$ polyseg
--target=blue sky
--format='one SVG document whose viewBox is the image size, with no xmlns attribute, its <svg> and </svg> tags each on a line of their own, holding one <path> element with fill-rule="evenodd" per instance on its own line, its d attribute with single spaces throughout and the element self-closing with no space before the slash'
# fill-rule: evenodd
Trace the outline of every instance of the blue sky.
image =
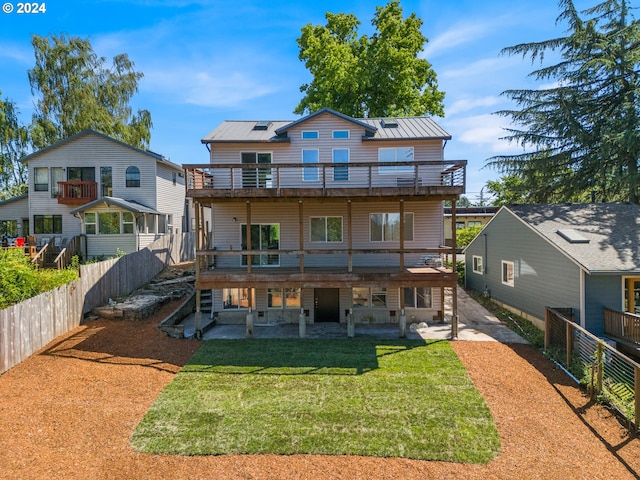
<svg viewBox="0 0 640 480">
<path fill-rule="evenodd" d="M 19 105 L 22 123 L 29 123 L 34 102 L 26 73 L 34 64 L 31 36 L 65 33 L 90 39 L 95 52 L 108 59 L 125 52 L 144 75 L 133 103 L 134 109 L 143 108 L 150 110 L 154 124 L 150 148 L 179 164 L 208 162 L 207 150 L 199 141 L 223 120 L 296 120 L 293 110 L 301 98 L 299 87 L 310 80 L 310 75 L 298 58 L 297 39 L 304 24 L 326 24 L 326 11 L 353 13 L 361 20 L 360 33 L 370 34 L 375 5 L 384 5 L 386 0 L 259 1 L 255 0 L 216 1 L 196 0 L 99 0 L 73 1 L 52 0 L 45 2 L 46 13 L 17 14 L 18 2 L 11 2 L 13 13 L 0 13 L 0 91 Z M 498 172 L 484 167 L 486 159 L 494 155 L 519 151 L 519 147 L 500 140 L 508 121 L 492 113 L 513 106 L 499 93 L 512 88 L 537 88 L 528 75 L 534 67 L 527 58 L 500 56 L 501 48 L 521 43 L 550 39 L 564 34 L 566 25 L 555 25 L 559 10 L 555 0 L 400 0 L 406 17 L 413 11 L 424 21 L 423 32 L 429 40 L 423 54 L 436 71 L 440 89 L 446 92 L 445 117 L 436 119 L 452 136 L 445 149 L 445 159 L 467 159 L 467 198 L 476 203 L 487 180 L 499 178 Z M 575 0 L 578 9 L 593 6 L 597 1 Z"/>
</svg>

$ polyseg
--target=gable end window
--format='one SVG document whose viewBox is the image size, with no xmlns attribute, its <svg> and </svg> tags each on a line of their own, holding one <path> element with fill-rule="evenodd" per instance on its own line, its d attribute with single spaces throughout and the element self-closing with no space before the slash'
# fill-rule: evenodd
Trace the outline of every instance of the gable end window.
<svg viewBox="0 0 640 480">
<path fill-rule="evenodd" d="M 473 264 L 473 272 L 482 275 L 483 273 L 483 257 L 474 255 L 472 258 Z"/>
<path fill-rule="evenodd" d="M 312 140 L 319 139 L 319 132 L 317 131 L 302 131 L 301 136 L 302 139 L 308 140 Z"/>
<path fill-rule="evenodd" d="M 332 138 L 335 139 L 349 139 L 350 137 L 350 131 L 348 130 L 337 130 L 332 132 Z"/>
<path fill-rule="evenodd" d="M 504 261 L 504 259 L 501 263 L 502 269 L 502 284 L 509 286 L 514 287 L 514 263 L 510 261 Z"/>
<path fill-rule="evenodd" d="M 138 167 L 134 166 L 129 166 L 126 171 L 126 187 L 140 187 L 140 171 Z"/>
</svg>

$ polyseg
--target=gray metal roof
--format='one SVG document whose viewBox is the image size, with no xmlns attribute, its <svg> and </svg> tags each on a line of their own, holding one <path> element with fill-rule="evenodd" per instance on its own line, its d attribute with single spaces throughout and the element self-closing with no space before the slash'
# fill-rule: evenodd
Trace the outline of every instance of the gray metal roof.
<svg viewBox="0 0 640 480">
<path fill-rule="evenodd" d="M 608 204 L 568 204 L 546 205 L 509 205 L 505 207 L 544 237 L 557 248 L 582 266 L 590 273 L 623 273 L 640 272 L 640 207 L 627 203 L 610 203 Z"/>
<path fill-rule="evenodd" d="M 127 200 L 116 197 L 111 197 L 105 196 L 81 206 L 69 212 L 74 215 L 91 209 L 101 204 L 118 207 L 133 213 L 144 213 L 161 215 L 161 213 L 153 209 L 133 200 Z"/>
<path fill-rule="evenodd" d="M 28 194 L 26 193 L 21 195 L 13 197 L 3 200 L 0 201 L 0 205 L 8 204 L 13 202 L 28 198 Z"/>
<path fill-rule="evenodd" d="M 225 121 L 218 126 L 201 140 L 202 143 L 227 142 L 277 142 L 288 141 L 286 134 L 288 130 L 322 114 L 329 114 L 351 122 L 363 129 L 363 138 L 367 140 L 420 139 L 451 139 L 451 135 L 444 130 L 432 119 L 428 117 L 394 117 L 398 126 L 384 128 L 384 118 L 353 118 L 328 108 L 324 108 L 297 120 L 291 121 L 273 121 L 255 120 Z M 268 128 L 261 130 L 254 129 L 257 123 L 268 123 Z"/>
</svg>

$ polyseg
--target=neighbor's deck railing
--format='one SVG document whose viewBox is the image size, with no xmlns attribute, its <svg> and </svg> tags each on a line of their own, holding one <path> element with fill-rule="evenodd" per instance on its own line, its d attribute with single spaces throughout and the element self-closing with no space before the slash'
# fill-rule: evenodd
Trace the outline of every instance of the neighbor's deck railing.
<svg viewBox="0 0 640 480">
<path fill-rule="evenodd" d="M 466 179 L 466 160 L 446 161 L 361 162 L 338 163 L 236 164 L 184 164 L 187 190 L 214 189 L 222 190 L 253 189 L 344 189 L 362 188 L 367 189 L 398 187 L 414 188 L 417 193 L 421 187 L 464 187 Z"/>
<path fill-rule="evenodd" d="M 604 308 L 604 326 L 606 335 L 630 342 L 640 345 L 640 316 L 626 312 L 621 312 L 606 308 Z"/>
<path fill-rule="evenodd" d="M 640 365 L 604 341 L 573 322 L 566 313 L 556 309 L 547 307 L 545 319 L 545 351 L 574 375 L 590 392 L 593 398 L 598 396 L 623 415 L 629 422 L 633 423 L 637 432 L 640 425 Z"/>
</svg>

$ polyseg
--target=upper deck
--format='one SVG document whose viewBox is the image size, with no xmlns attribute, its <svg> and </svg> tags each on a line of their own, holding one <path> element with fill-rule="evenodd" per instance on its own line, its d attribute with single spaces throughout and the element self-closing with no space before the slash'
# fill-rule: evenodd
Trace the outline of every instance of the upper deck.
<svg viewBox="0 0 640 480">
<path fill-rule="evenodd" d="M 466 171 L 467 160 L 444 161 L 365 162 L 331 163 L 206 164 L 185 164 L 187 196 L 197 199 L 245 199 L 268 198 L 373 197 L 425 196 L 434 199 L 454 199 L 465 193 Z"/>
</svg>

